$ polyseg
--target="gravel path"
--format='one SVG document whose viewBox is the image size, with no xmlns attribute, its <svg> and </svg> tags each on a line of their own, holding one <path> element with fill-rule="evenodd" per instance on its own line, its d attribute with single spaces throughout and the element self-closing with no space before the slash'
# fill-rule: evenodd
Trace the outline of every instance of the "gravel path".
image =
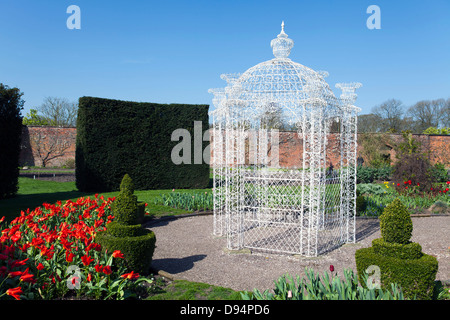
<svg viewBox="0 0 450 320">
<path fill-rule="evenodd" d="M 163 220 L 150 222 L 147 227 L 154 231 L 156 236 L 156 249 L 153 257 L 152 268 L 157 271 L 162 270 L 171 274 L 177 279 L 183 279 L 231 288 L 235 290 L 273 289 L 273 281 L 285 273 L 304 276 L 305 267 L 311 267 L 316 272 L 321 272 L 329 271 L 329 266 L 334 265 L 336 271 L 342 275 L 343 268 L 350 268 L 356 271 L 354 254 L 357 249 L 370 246 L 373 239 L 381 237 L 378 219 L 357 219 L 357 242 L 353 244 L 347 244 L 327 254 L 315 258 L 297 257 L 264 253 L 231 254 L 226 252 L 226 239 L 212 235 L 213 215 L 198 215 L 200 216 L 185 217 L 171 220 Z M 423 252 L 436 256 L 439 262 L 437 280 L 450 280 L 450 216 L 427 217 L 413 218 L 413 234 L 412 241 L 417 242 L 422 246 Z"/>
</svg>

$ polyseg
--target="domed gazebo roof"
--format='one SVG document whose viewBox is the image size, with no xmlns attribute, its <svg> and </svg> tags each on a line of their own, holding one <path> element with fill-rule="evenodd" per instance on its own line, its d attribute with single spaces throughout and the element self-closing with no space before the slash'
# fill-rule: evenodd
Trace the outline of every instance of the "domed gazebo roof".
<svg viewBox="0 0 450 320">
<path fill-rule="evenodd" d="M 288 58 L 290 52 L 294 45 L 294 41 L 284 32 L 284 21 L 279 35 L 271 41 L 271 46 L 273 50 L 274 58 L 270 60 L 260 63 L 250 68 L 239 77 L 238 82 L 244 96 L 252 95 L 256 98 L 273 99 L 277 101 L 287 101 L 303 99 L 307 98 L 309 90 L 315 90 L 317 96 L 335 97 L 329 86 L 324 79 L 328 74 L 325 72 L 317 72 L 301 64 L 294 62 Z"/>
<path fill-rule="evenodd" d="M 224 106 L 228 105 L 241 106 L 249 117 L 257 116 L 270 111 L 269 109 L 275 107 L 283 112 L 284 116 L 291 118 L 299 116 L 301 106 L 306 103 L 310 103 L 314 100 L 315 104 L 327 108 L 332 108 L 337 105 L 337 100 L 328 83 L 324 80 L 328 73 L 321 71 L 316 71 L 299 63 L 293 61 L 288 57 L 294 45 L 294 41 L 288 37 L 284 30 L 284 21 L 281 31 L 276 38 L 271 41 L 274 58 L 256 65 L 241 74 L 222 74 L 221 78 L 227 81 L 228 86 L 224 90 L 214 89 L 209 91 L 216 94 L 216 98 L 226 103 L 216 104 Z M 217 110 L 216 114 L 225 110 Z"/>
</svg>

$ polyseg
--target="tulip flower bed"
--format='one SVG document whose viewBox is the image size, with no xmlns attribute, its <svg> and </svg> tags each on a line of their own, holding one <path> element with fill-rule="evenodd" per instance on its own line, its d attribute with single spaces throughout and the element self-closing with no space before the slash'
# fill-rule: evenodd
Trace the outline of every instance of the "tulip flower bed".
<svg viewBox="0 0 450 320">
<path fill-rule="evenodd" d="M 401 183 L 395 183 L 386 181 L 381 184 L 359 184 L 357 187 L 361 195 L 363 195 L 367 202 L 366 209 L 359 215 L 370 216 L 379 216 L 387 205 L 398 197 L 409 210 L 420 210 L 429 208 L 437 202 L 443 203 L 450 207 L 450 181 L 443 183 L 436 183 L 426 191 L 419 183 L 413 184 L 411 180 L 408 180 Z"/>
<path fill-rule="evenodd" d="M 0 239 L 0 299 L 68 299 L 72 298 L 89 299 L 125 299 L 130 297 L 141 298 L 146 295 L 145 283 L 150 284 L 152 280 L 135 273 L 127 268 L 126 262 L 120 251 L 106 252 L 95 241 L 96 234 L 115 218 L 111 215 L 110 204 L 116 199 L 95 195 L 94 199 L 80 198 L 75 201 L 58 202 L 54 204 L 45 203 L 34 210 L 23 212 L 6 226 L 3 217 L 0 223 L 1 234 Z"/>
</svg>

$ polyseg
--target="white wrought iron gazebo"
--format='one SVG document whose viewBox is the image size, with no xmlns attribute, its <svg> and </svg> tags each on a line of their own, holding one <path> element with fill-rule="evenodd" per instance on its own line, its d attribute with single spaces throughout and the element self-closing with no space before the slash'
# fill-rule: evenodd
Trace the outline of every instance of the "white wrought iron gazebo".
<svg viewBox="0 0 450 320">
<path fill-rule="evenodd" d="M 341 98 L 336 98 L 326 81 L 327 72 L 317 72 L 288 58 L 294 42 L 285 34 L 283 21 L 281 33 L 270 42 L 275 58 L 256 65 L 241 74 L 224 74 L 220 77 L 228 82 L 225 88 L 208 90 L 214 94 L 213 103 L 215 108 L 211 113 L 213 124 L 210 132 L 212 136 L 212 161 L 214 188 L 214 235 L 226 237 L 228 250 L 239 250 L 244 248 L 309 256 L 317 256 L 345 243 L 355 242 L 356 145 L 357 115 L 360 109 L 353 105 L 356 99 L 355 89 L 361 87 L 360 83 L 342 83 L 335 85 L 342 90 Z M 280 131 L 293 131 L 302 147 L 301 165 L 294 167 L 283 167 L 279 161 L 279 135 Z M 332 123 L 339 128 L 339 161 L 330 168 L 326 162 L 328 134 Z"/>
</svg>

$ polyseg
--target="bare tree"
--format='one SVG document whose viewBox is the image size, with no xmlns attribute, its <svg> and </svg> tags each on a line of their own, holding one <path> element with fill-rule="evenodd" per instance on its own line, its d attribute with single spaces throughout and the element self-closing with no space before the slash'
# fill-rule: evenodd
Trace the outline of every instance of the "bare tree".
<svg viewBox="0 0 450 320">
<path fill-rule="evenodd" d="M 358 132 L 361 133 L 372 133 L 384 131 L 382 129 L 382 120 L 379 116 L 372 113 L 370 114 L 366 114 L 358 116 Z"/>
<path fill-rule="evenodd" d="M 78 103 L 74 102 L 71 102 L 65 98 L 52 97 L 48 97 L 44 99 L 43 103 L 39 108 L 38 106 L 38 110 L 43 116 L 43 117 L 49 120 L 50 125 L 57 126 L 76 126 L 76 122 L 78 110 Z"/>
<path fill-rule="evenodd" d="M 49 162 L 57 158 L 62 157 L 66 154 L 69 149 L 73 144 L 75 140 L 75 136 L 71 133 L 67 133 L 63 134 L 59 128 L 54 128 L 44 127 L 39 130 L 34 132 L 30 137 L 31 143 L 34 144 L 32 149 L 35 157 L 38 157 L 41 161 L 42 167 L 46 167 Z"/>
<path fill-rule="evenodd" d="M 446 127 L 450 127 L 450 99 L 449 97 L 446 101 L 445 106 L 443 110 L 442 121 L 443 126 Z"/>
<path fill-rule="evenodd" d="M 442 99 L 438 99 L 434 100 L 426 100 L 420 101 L 415 104 L 408 109 L 408 114 L 412 116 L 416 123 L 416 132 L 422 132 L 430 127 L 439 127 L 443 125 L 446 105 L 447 104 L 446 100 Z"/>
<path fill-rule="evenodd" d="M 391 99 L 384 102 L 380 105 L 376 106 L 372 109 L 372 113 L 379 117 L 382 121 L 381 126 L 381 131 L 387 131 L 400 132 L 402 128 L 401 129 L 402 121 L 402 117 L 404 113 L 404 107 L 401 101 L 395 99 Z"/>
</svg>

